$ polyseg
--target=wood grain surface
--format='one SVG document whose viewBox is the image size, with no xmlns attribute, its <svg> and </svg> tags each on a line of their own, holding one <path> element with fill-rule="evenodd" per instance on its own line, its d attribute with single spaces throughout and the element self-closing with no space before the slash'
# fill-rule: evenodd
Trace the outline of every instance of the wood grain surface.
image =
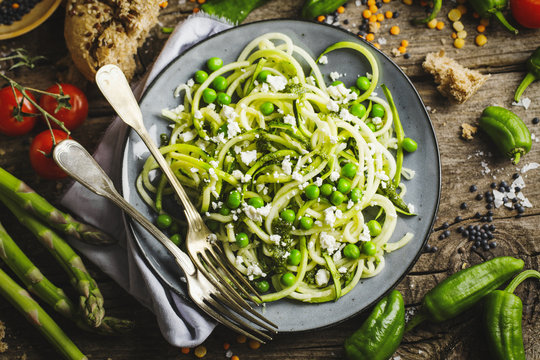
<svg viewBox="0 0 540 360">
<path fill-rule="evenodd" d="M 451 24 L 445 16 L 455 3 L 446 1 L 438 19 L 446 23 L 442 31 L 409 24 L 411 18 L 424 15 L 424 9 L 417 3 L 410 6 L 395 0 L 383 4 L 382 11 L 398 11 L 399 18 L 384 20 L 377 36 L 387 39 L 381 50 L 388 54 L 404 39 L 409 40 L 408 57 L 391 57 L 411 79 L 425 103 L 431 110 L 430 116 L 438 139 L 442 168 L 442 189 L 438 217 L 428 243 L 438 251 L 423 253 L 412 270 L 396 288 L 403 293 L 408 314 L 415 312 L 424 294 L 440 281 L 458 270 L 496 256 L 506 255 L 521 258 L 529 269 L 540 269 L 540 242 L 538 238 L 540 219 L 540 168 L 524 174 L 526 186 L 523 191 L 533 204 L 519 219 L 516 212 L 503 208 L 493 209 L 494 235 L 498 246 L 488 251 L 471 251 L 471 243 L 455 232 L 458 226 L 482 224 L 474 215 L 487 212 L 484 201 L 474 200 L 478 193 L 488 191 L 490 182 L 509 181 L 518 168 L 531 162 L 540 162 L 540 145 L 533 139 L 533 147 L 517 167 L 497 154 L 489 140 L 481 133 L 471 141 L 460 140 L 460 124 L 466 123 L 474 124 L 485 106 L 496 104 L 510 108 L 524 120 L 532 133 L 540 136 L 540 125 L 533 125 L 531 119 L 540 116 L 540 82 L 531 85 L 524 96 L 531 98 L 532 103 L 528 110 L 511 105 L 514 90 L 524 76 L 526 58 L 540 43 L 540 30 L 521 29 L 516 37 L 494 22 L 486 30 L 487 44 L 481 48 L 473 44 L 478 20 L 473 17 L 471 8 L 462 20 L 468 33 L 465 48 L 457 49 L 452 46 Z M 195 359 L 192 351 L 187 356 L 165 342 L 152 313 L 139 304 L 96 267 L 89 263 L 90 271 L 96 278 L 106 299 L 106 309 L 109 315 L 136 319 L 136 327 L 130 335 L 119 337 L 105 337 L 89 334 L 60 319 L 59 323 L 90 359 Z M 235 334 L 220 325 L 203 345 L 208 349 L 207 359 L 226 359 L 223 343 L 230 342 L 232 352 L 242 360 L 255 359 L 280 359 L 316 360 L 344 358 L 343 341 L 361 324 L 367 312 L 340 324 L 320 331 L 278 335 L 274 341 L 255 350 L 237 342 Z M 481 326 L 479 309 L 475 308 L 453 320 L 442 324 L 424 324 L 405 336 L 393 359 L 491 359 Z M 0 55 L 22 46 L 32 53 L 46 56 L 49 60 L 34 70 L 21 69 L 9 72 L 10 76 L 28 86 L 43 89 L 66 75 L 66 51 L 63 38 L 63 9 L 59 9 L 54 16 L 37 29 L 21 37 L 0 42 Z M 432 78 L 422 70 L 421 64 L 427 53 L 441 50 L 463 65 L 491 76 L 487 83 L 467 102 L 460 105 L 452 104 L 438 93 Z M 36 331 L 5 300 L 0 298 L 0 319 L 6 326 L 4 342 L 9 346 L 0 356 L 0 360 L 26 359 L 39 360 L 60 359 L 58 355 Z M 30 166 L 27 153 L 30 140 L 39 130 L 35 130 L 27 136 L 12 138 L 0 135 L 0 165 L 24 181 L 54 203 L 70 181 L 48 181 L 37 178 Z M 12 236 L 50 279 L 69 292 L 69 283 L 62 271 L 28 233 L 4 207 L 0 205 L 0 221 Z M 88 121 L 72 135 L 88 149 L 94 150 L 114 114 L 94 85 L 71 79 L 86 90 L 90 103 L 90 112 Z M 540 360 L 540 300 L 538 283 L 528 281 L 516 290 L 524 303 L 523 334 L 527 359 Z M 297 18 L 303 0 L 274 0 L 250 14 L 246 22 L 275 18 Z M 152 63 L 167 38 L 157 26 L 138 54 L 140 76 Z M 196 3 L 184 1 L 169 1 L 169 6 L 161 11 L 160 20 L 162 26 L 175 26 L 191 14 Z M 361 13 L 366 7 L 349 0 L 346 11 L 339 16 L 340 26 L 356 33 L 361 22 Z M 402 32 L 397 36 L 389 35 L 389 27 L 398 24 Z M 449 224 L 450 236 L 439 241 L 445 222 Z M 469 187 L 474 184 L 479 188 L 476 193 L 469 192 Z M 458 224 L 453 221 L 459 214 L 464 220 Z M 469 204 L 466 210 L 459 209 L 462 202 Z M 0 64 L 0 69 L 5 70 L 6 64 Z"/>
</svg>

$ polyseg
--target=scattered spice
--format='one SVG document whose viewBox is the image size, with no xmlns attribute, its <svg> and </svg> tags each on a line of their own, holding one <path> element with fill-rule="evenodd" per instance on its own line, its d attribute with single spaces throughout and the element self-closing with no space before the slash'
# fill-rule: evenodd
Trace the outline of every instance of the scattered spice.
<svg viewBox="0 0 540 360">
<path fill-rule="evenodd" d="M 462 124 L 461 125 L 461 137 L 466 140 L 472 140 L 476 134 L 478 130 L 478 128 L 476 126 L 468 124 L 469 123 L 464 123 Z"/>
</svg>

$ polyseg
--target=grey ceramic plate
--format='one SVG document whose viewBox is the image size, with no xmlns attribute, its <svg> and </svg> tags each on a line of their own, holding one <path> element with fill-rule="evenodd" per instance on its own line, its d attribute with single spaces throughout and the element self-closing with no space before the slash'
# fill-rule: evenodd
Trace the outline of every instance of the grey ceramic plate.
<svg viewBox="0 0 540 360">
<path fill-rule="evenodd" d="M 438 206 L 440 187 L 440 168 L 438 148 L 429 117 L 417 92 L 405 74 L 388 58 L 370 45 L 366 45 L 378 61 L 381 71 L 380 83 L 386 84 L 392 92 L 406 135 L 418 141 L 419 151 L 406 155 L 404 165 L 416 171 L 416 177 L 407 183 L 406 201 L 414 204 L 417 217 L 399 217 L 396 229 L 391 241 L 396 241 L 409 231 L 415 234 L 413 240 L 403 248 L 386 256 L 386 266 L 380 274 L 373 278 L 362 281 L 349 293 L 335 302 L 319 304 L 308 304 L 285 299 L 265 305 L 264 314 L 278 325 L 281 332 L 303 331 L 325 327 L 342 321 L 353 316 L 370 306 L 398 283 L 418 258 L 431 230 Z M 205 60 L 213 56 L 220 56 L 226 63 L 233 61 L 248 42 L 261 34 L 279 31 L 291 37 L 296 44 L 307 50 L 315 58 L 328 46 L 340 41 L 364 42 L 355 35 L 334 27 L 314 23 L 291 20 L 273 20 L 244 25 L 218 34 L 196 45 L 172 62 L 154 81 L 148 88 L 141 101 L 141 107 L 147 128 L 157 144 L 161 133 L 169 133 L 168 122 L 160 118 L 161 109 L 177 107 L 179 101 L 173 97 L 173 91 L 178 84 L 186 82 L 196 70 L 204 68 Z M 135 186 L 135 180 L 148 154 L 144 145 L 135 133 L 131 131 L 126 142 L 123 163 L 123 192 L 126 199 L 147 217 L 153 219 L 154 215 L 138 195 Z M 183 293 L 183 284 L 180 280 L 181 274 L 166 251 L 137 225 L 133 224 L 134 234 L 142 253 L 150 265 L 161 279 L 179 293 Z M 371 71 L 362 56 L 354 51 L 338 50 L 328 55 L 329 63 L 320 67 L 325 75 L 335 71 L 346 75 L 342 80 L 350 87 L 358 75 Z M 377 87 L 376 92 L 383 96 L 382 91 Z"/>
</svg>

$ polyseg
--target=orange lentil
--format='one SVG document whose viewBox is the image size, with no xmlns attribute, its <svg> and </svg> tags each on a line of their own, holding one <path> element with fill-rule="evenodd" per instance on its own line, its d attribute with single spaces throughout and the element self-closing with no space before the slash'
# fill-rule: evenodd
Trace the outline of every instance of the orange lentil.
<svg viewBox="0 0 540 360">
<path fill-rule="evenodd" d="M 200 345 L 201 346 L 197 346 L 194 350 L 194 355 L 198 358 L 202 358 L 207 355 L 207 350 L 204 346 Z"/>
<path fill-rule="evenodd" d="M 441 21 L 439 21 L 438 23 L 437 21 L 436 27 L 438 30 L 442 30 L 444 28 L 445 24 Z"/>
<path fill-rule="evenodd" d="M 375 22 L 377 21 L 377 17 L 376 15 L 372 15 L 369 17 L 369 21 L 371 22 Z"/>
<path fill-rule="evenodd" d="M 480 21 L 480 24 L 485 26 L 485 27 L 489 26 L 490 22 L 490 20 L 486 18 L 482 18 Z"/>
<path fill-rule="evenodd" d="M 373 41 L 375 37 L 373 33 L 368 33 L 366 36 L 366 40 L 371 42 L 372 41 Z"/>
<path fill-rule="evenodd" d="M 207 1 L 205 0 L 198 0 L 199 5 L 200 4 L 203 4 Z"/>
<path fill-rule="evenodd" d="M 451 36 L 453 38 L 451 39 L 456 39 L 457 37 L 457 33 L 455 32 L 453 32 Z"/>
<path fill-rule="evenodd" d="M 373 14 L 377 12 L 378 11 L 378 7 L 376 5 L 372 5 L 369 7 L 369 11 Z"/>
<path fill-rule="evenodd" d="M 395 25 L 390 28 L 390 34 L 394 35 L 398 35 L 400 33 L 400 29 L 399 26 Z"/>
<path fill-rule="evenodd" d="M 461 4 L 457 6 L 457 8 L 461 13 L 462 15 L 467 13 L 467 9 L 465 5 Z"/>
<path fill-rule="evenodd" d="M 13 9 L 18 9 L 20 5 L 17 3 L 13 3 L 12 6 Z"/>
<path fill-rule="evenodd" d="M 382 0 L 383 3 L 388 3 L 392 0 Z"/>
<path fill-rule="evenodd" d="M 406 47 L 402 46 L 401 45 L 398 49 L 399 52 L 403 54 L 407 52 Z"/>
<path fill-rule="evenodd" d="M 485 26 L 480 24 L 481 25 L 478 25 L 476 29 L 477 29 L 478 32 L 483 33 L 485 30 L 486 29 Z"/>
<path fill-rule="evenodd" d="M 190 348 L 188 347 L 182 347 L 181 350 L 182 353 L 185 354 L 189 354 L 190 350 Z"/>
<path fill-rule="evenodd" d="M 381 47 L 379 43 L 373 43 L 373 46 L 378 49 L 382 48 Z"/>
<path fill-rule="evenodd" d="M 230 344 L 227 342 L 226 341 L 223 345 L 223 349 L 226 350 L 228 350 L 230 348 Z"/>
<path fill-rule="evenodd" d="M 197 7 L 193 9 L 193 13 L 198 13 L 200 10 L 201 9 Z"/>
<path fill-rule="evenodd" d="M 473 12 L 473 17 L 477 19 L 481 17 L 480 16 L 477 12 Z"/>
<path fill-rule="evenodd" d="M 379 22 L 383 21 L 385 17 L 384 16 L 382 13 L 378 13 L 380 14 L 377 14 L 377 19 Z"/>
<path fill-rule="evenodd" d="M 237 355 L 233 355 L 231 358 L 231 360 L 240 360 L 240 359 Z"/>
<path fill-rule="evenodd" d="M 403 47 L 407 47 L 409 44 L 408 40 L 404 39 L 401 41 L 401 46 Z"/>
<path fill-rule="evenodd" d="M 368 7 L 376 4 L 376 1 L 374 0 L 368 0 L 367 3 L 367 5 Z"/>
<path fill-rule="evenodd" d="M 242 343 L 240 344 L 246 343 L 247 339 L 248 338 L 244 335 L 238 335 L 236 339 L 238 343 Z"/>
<path fill-rule="evenodd" d="M 393 17 L 393 12 L 391 11 L 386 11 L 385 15 L 387 19 L 388 18 L 389 19 Z"/>
<path fill-rule="evenodd" d="M 325 16 L 324 15 L 320 15 L 317 17 L 317 21 L 319 22 L 323 22 L 325 20 Z"/>
<path fill-rule="evenodd" d="M 371 11 L 366 9 L 366 11 L 365 9 L 362 13 L 362 16 L 367 19 L 371 17 L 372 14 Z"/>
<path fill-rule="evenodd" d="M 438 21 L 436 20 L 438 19 L 433 19 L 431 20 L 426 24 L 428 28 L 433 29 L 436 27 Z"/>
<path fill-rule="evenodd" d="M 340 6 L 339 8 L 338 6 L 337 13 L 341 14 L 345 12 L 345 8 L 342 6 Z"/>
<path fill-rule="evenodd" d="M 261 347 L 261 343 L 255 340 L 250 340 L 248 344 L 248 345 L 251 349 L 256 350 Z"/>
</svg>

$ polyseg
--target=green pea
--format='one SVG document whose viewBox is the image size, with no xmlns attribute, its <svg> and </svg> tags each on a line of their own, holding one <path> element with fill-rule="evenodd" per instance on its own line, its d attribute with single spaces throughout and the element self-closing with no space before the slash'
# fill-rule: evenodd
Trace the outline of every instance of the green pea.
<svg viewBox="0 0 540 360">
<path fill-rule="evenodd" d="M 412 139 L 407 137 L 405 138 L 404 138 L 402 142 L 402 146 L 404 150 L 410 153 L 416 151 L 418 146 L 416 142 Z"/>
<path fill-rule="evenodd" d="M 207 66 L 209 70 L 214 71 L 218 70 L 219 69 L 223 66 L 223 61 L 221 58 L 217 57 L 211 57 L 211 58 L 207 60 Z"/>
<path fill-rule="evenodd" d="M 170 227 L 172 223 L 172 218 L 170 215 L 166 214 L 160 214 L 157 218 L 156 222 L 157 226 L 161 229 L 166 229 Z"/>
<path fill-rule="evenodd" d="M 209 229 L 209 230 L 213 231 L 217 231 L 219 226 L 218 222 L 212 220 L 208 220 L 206 224 Z"/>
<path fill-rule="evenodd" d="M 177 246 L 179 246 L 181 244 L 182 240 L 180 234 L 176 233 L 170 237 L 170 240 Z"/>
<path fill-rule="evenodd" d="M 320 191 L 324 196 L 329 196 L 331 195 L 333 190 L 333 186 L 330 184 L 326 183 L 321 186 Z"/>
<path fill-rule="evenodd" d="M 384 107 L 381 105 L 376 103 L 376 104 L 373 105 L 371 111 L 371 117 L 376 117 L 383 118 L 385 111 Z"/>
<path fill-rule="evenodd" d="M 365 115 L 366 111 L 367 111 L 365 106 L 364 105 L 360 103 L 357 103 L 352 106 L 351 106 L 350 110 L 351 114 L 360 118 L 361 118 Z"/>
<path fill-rule="evenodd" d="M 347 194 L 351 189 L 351 185 L 352 187 L 351 181 L 345 178 L 340 178 L 337 185 L 337 190 L 344 194 Z"/>
<path fill-rule="evenodd" d="M 358 188 L 354 188 L 353 190 L 352 188 L 350 195 L 350 199 L 354 202 L 359 202 L 362 197 L 362 191 Z"/>
<path fill-rule="evenodd" d="M 262 82 L 266 82 L 267 78 L 267 76 L 271 74 L 271 72 L 267 70 L 262 70 L 257 76 L 257 80 L 262 83 Z"/>
<path fill-rule="evenodd" d="M 196 83 L 201 84 L 205 81 L 206 81 L 208 77 L 208 73 L 206 71 L 202 70 L 197 70 L 194 77 Z"/>
<path fill-rule="evenodd" d="M 371 122 L 370 122 L 366 124 L 369 129 L 373 132 L 377 131 L 376 130 L 376 128 L 375 124 L 374 124 Z"/>
<path fill-rule="evenodd" d="M 358 95 L 360 95 L 360 90 L 355 86 L 351 86 L 350 88 L 351 92 L 353 92 L 357 94 Z"/>
<path fill-rule="evenodd" d="M 261 103 L 260 110 L 263 114 L 264 115 L 269 115 L 274 112 L 274 104 L 270 102 L 266 102 L 262 104 Z"/>
<path fill-rule="evenodd" d="M 249 245 L 249 238 L 247 234 L 243 232 L 241 232 L 237 234 L 235 238 L 237 246 L 241 248 L 243 248 Z"/>
<path fill-rule="evenodd" d="M 286 209 L 280 212 L 280 218 L 290 223 L 294 222 L 296 215 L 294 211 L 290 209 Z"/>
<path fill-rule="evenodd" d="M 163 133 L 161 134 L 160 135 L 160 146 L 164 146 L 168 145 L 169 141 L 169 136 L 167 134 Z"/>
<path fill-rule="evenodd" d="M 363 244 L 362 251 L 365 254 L 369 256 L 372 256 L 376 254 L 377 249 L 375 243 L 372 242 L 372 241 L 368 241 Z"/>
<path fill-rule="evenodd" d="M 295 282 L 296 279 L 293 273 L 289 272 L 287 272 L 282 275 L 280 280 L 283 285 L 287 287 L 292 286 Z"/>
<path fill-rule="evenodd" d="M 334 81 L 331 83 L 331 86 L 337 86 L 341 84 L 343 84 L 343 82 L 338 80 Z"/>
<path fill-rule="evenodd" d="M 231 97 L 226 93 L 222 92 L 218 92 L 217 97 L 217 103 L 220 105 L 229 105 L 231 102 Z"/>
<path fill-rule="evenodd" d="M 228 83 L 226 78 L 222 76 L 217 76 L 212 82 L 212 86 L 215 90 L 219 91 L 223 91 L 227 89 Z"/>
<path fill-rule="evenodd" d="M 241 202 L 241 199 L 242 197 L 239 191 L 235 190 L 230 192 L 227 198 L 226 205 L 231 209 L 235 209 L 239 207 Z"/>
<path fill-rule="evenodd" d="M 333 191 L 330 198 L 330 202 L 335 205 L 337 206 L 344 202 L 345 200 L 345 196 L 342 192 L 338 191 Z"/>
<path fill-rule="evenodd" d="M 356 86 L 362 91 L 365 91 L 369 89 L 370 85 L 370 81 L 367 77 L 363 76 L 362 76 L 358 78 L 356 82 Z"/>
<path fill-rule="evenodd" d="M 270 287 L 269 282 L 265 280 L 261 280 L 256 282 L 255 283 L 255 287 L 258 292 L 263 293 L 268 291 Z"/>
<path fill-rule="evenodd" d="M 260 197 L 253 197 L 248 200 L 248 205 L 250 205 L 254 207 L 255 208 L 260 208 L 264 206 L 264 200 Z"/>
<path fill-rule="evenodd" d="M 222 215 L 226 216 L 230 214 L 230 210 L 227 206 L 223 205 L 219 210 L 219 213 Z"/>
<path fill-rule="evenodd" d="M 304 189 L 306 197 L 309 199 L 314 199 L 318 198 L 320 194 L 320 190 L 318 186 L 314 184 L 310 184 L 312 185 L 309 185 Z"/>
<path fill-rule="evenodd" d="M 346 245 L 343 250 L 343 254 L 346 258 L 353 259 L 357 259 L 360 255 L 360 251 L 359 247 L 355 244 L 350 243 Z"/>
<path fill-rule="evenodd" d="M 287 259 L 287 263 L 290 265 L 296 266 L 300 264 L 302 256 L 301 257 L 301 252 L 297 249 L 292 249 Z"/>
<path fill-rule="evenodd" d="M 348 163 L 344 165 L 341 170 L 341 174 L 346 177 L 351 179 L 355 177 L 358 170 L 358 167 L 353 163 Z"/>
<path fill-rule="evenodd" d="M 207 88 L 203 90 L 202 96 L 204 101 L 209 104 L 214 102 L 216 100 L 217 96 L 216 91 L 212 89 L 208 88 Z"/>
<path fill-rule="evenodd" d="M 180 230 L 180 226 L 177 222 L 173 222 L 169 228 L 168 230 L 169 234 L 174 234 L 179 232 Z"/>
<path fill-rule="evenodd" d="M 312 218 L 311 217 L 303 216 L 300 220 L 300 225 L 302 229 L 308 230 L 312 228 L 314 222 Z"/>
<path fill-rule="evenodd" d="M 367 224 L 371 236 L 373 237 L 377 236 L 381 233 L 382 229 L 382 228 L 379 222 L 375 220 L 370 220 Z"/>
</svg>

